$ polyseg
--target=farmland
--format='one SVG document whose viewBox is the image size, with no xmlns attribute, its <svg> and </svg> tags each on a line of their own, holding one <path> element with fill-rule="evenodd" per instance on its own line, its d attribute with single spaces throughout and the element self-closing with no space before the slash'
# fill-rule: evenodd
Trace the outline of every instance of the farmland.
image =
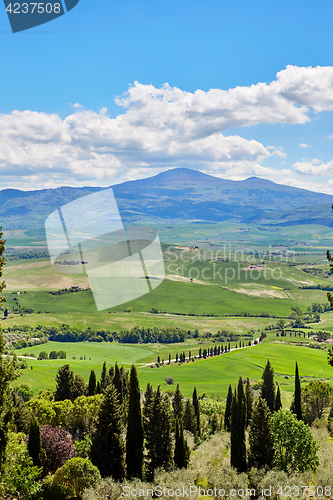
<svg viewBox="0 0 333 500">
<path fill-rule="evenodd" d="M 307 338 L 299 337 L 280 338 L 266 329 L 282 318 L 288 325 L 292 308 L 299 308 L 303 315 L 313 303 L 327 304 L 327 291 L 333 284 L 325 256 L 325 250 L 330 247 L 333 237 L 333 229 L 322 226 L 297 226 L 278 228 L 241 227 L 237 224 L 193 225 L 156 228 L 168 244 L 163 244 L 166 278 L 162 284 L 150 293 L 128 303 L 97 312 L 86 276 L 55 273 L 47 258 L 29 259 L 9 258 L 5 271 L 8 317 L 1 323 L 4 329 L 26 325 L 35 329 L 38 325 L 61 327 L 62 323 L 77 329 L 107 330 L 117 332 L 134 328 L 178 328 L 188 331 L 199 330 L 199 339 L 189 338 L 182 344 L 130 344 L 86 342 L 74 343 L 51 342 L 17 351 L 18 355 L 64 349 L 67 353 L 67 361 L 74 373 L 79 373 L 87 380 L 92 369 L 98 374 L 105 360 L 109 366 L 116 362 L 128 368 L 132 362 L 137 363 L 141 387 L 149 381 L 156 387 L 159 383 L 164 390 L 173 390 L 174 386 L 167 386 L 164 379 L 168 375 L 181 384 L 184 394 L 190 395 L 195 384 L 199 392 L 224 398 L 229 384 L 235 384 L 240 374 L 255 382 L 260 379 L 264 365 L 269 357 L 275 370 L 276 380 L 280 385 L 284 404 L 289 404 L 293 387 L 294 363 L 298 361 L 303 384 L 312 377 L 333 382 L 333 373 L 326 360 L 327 351 L 301 346 L 310 342 Z M 266 331 L 267 337 L 262 344 L 249 348 L 236 350 L 213 358 L 180 364 L 167 364 L 169 353 L 172 359 L 181 352 L 198 356 L 199 348 L 214 347 L 214 334 L 223 330 L 236 335 L 246 343 L 245 335 L 251 335 L 253 339 Z M 26 383 L 37 392 L 43 388 L 55 386 L 55 374 L 65 360 L 45 360 L 27 359 L 28 366 L 17 383 Z M 7 235 L 8 243 L 15 248 L 37 248 L 45 243 L 42 230 L 35 230 L 31 234 L 23 231 Z M 321 330 L 333 332 L 333 313 L 328 311 L 320 314 L 320 322 L 308 324 L 312 333 Z M 78 286 L 81 290 L 74 293 L 54 294 L 57 290 Z M 151 368 L 159 356 L 164 365 Z"/>
</svg>

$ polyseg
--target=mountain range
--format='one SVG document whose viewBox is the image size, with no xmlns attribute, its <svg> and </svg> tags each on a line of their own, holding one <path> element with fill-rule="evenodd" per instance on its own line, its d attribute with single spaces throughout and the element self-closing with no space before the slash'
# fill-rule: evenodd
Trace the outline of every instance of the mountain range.
<svg viewBox="0 0 333 500">
<path fill-rule="evenodd" d="M 189 223 L 209 223 L 228 222 L 251 223 L 263 225 L 319 224 L 333 227 L 333 213 L 331 209 L 333 198 L 329 195 L 280 184 L 254 177 L 241 181 L 224 180 L 198 171 L 185 168 L 175 168 L 149 178 L 126 182 L 112 186 L 122 218 L 126 224 Z M 84 187 L 80 188 L 64 186 L 59 188 L 28 191 L 22 191 L 14 189 L 7 189 L 0 191 L 0 225 L 5 229 L 25 229 L 43 227 L 46 217 L 57 208 L 77 198 L 105 189 L 100 187 Z"/>
</svg>

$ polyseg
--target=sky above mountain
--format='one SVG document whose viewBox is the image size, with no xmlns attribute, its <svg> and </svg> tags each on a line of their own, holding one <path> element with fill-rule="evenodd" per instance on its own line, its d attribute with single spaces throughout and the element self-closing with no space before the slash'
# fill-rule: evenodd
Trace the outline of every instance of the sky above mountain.
<svg viewBox="0 0 333 500">
<path fill-rule="evenodd" d="M 28 190 L 62 186 L 107 186 L 129 180 L 151 176 L 174 167 L 188 167 L 225 179 L 240 180 L 256 176 L 279 183 L 333 195 L 333 32 L 331 28 L 333 4 L 324 0 L 319 6 L 310 1 L 280 2 L 210 0 L 206 1 L 170 0 L 136 2 L 128 0 L 121 2 L 81 0 L 75 9 L 50 23 L 24 32 L 12 34 L 4 7 L 0 6 L 1 79 L 0 122 L 0 189 L 13 188 Z"/>
</svg>

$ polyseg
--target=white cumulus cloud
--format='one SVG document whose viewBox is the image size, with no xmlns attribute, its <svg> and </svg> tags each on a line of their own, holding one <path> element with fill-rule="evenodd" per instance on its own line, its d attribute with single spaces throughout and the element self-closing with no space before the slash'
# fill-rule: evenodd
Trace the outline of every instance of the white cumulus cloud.
<svg viewBox="0 0 333 500">
<path fill-rule="evenodd" d="M 139 172 L 154 173 L 177 166 L 187 166 L 229 178 L 237 178 L 261 174 L 271 178 L 277 177 L 273 167 L 262 166 L 262 162 L 272 157 L 287 158 L 281 147 L 272 145 L 266 146 L 254 139 L 249 140 L 237 135 L 225 135 L 225 131 L 231 127 L 249 127 L 261 124 L 303 124 L 311 120 L 311 112 L 331 111 L 333 107 L 333 67 L 307 67 L 288 66 L 279 72 L 273 82 L 227 89 L 197 90 L 193 93 L 165 84 L 160 88 L 135 82 L 122 96 L 116 98 L 116 102 L 123 110 L 114 118 L 109 116 L 105 107 L 98 112 L 87 110 L 77 103 L 71 105 L 74 111 L 64 119 L 55 114 L 40 113 L 29 110 L 0 115 L 0 173 L 4 185 L 18 185 L 31 187 L 31 182 L 38 183 L 38 187 L 69 184 L 97 184 L 106 185 L 136 177 Z M 331 173 L 332 165 L 303 160 L 293 165 L 294 171 L 302 175 Z M 300 147 L 310 147 L 301 143 Z"/>
</svg>

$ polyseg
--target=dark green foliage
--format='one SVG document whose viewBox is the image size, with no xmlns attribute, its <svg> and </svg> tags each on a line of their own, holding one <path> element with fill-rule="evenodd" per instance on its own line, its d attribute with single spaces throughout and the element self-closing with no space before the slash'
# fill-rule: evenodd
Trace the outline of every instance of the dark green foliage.
<svg viewBox="0 0 333 500">
<path fill-rule="evenodd" d="M 77 374 L 74 378 L 72 388 L 72 399 L 75 400 L 76 398 L 87 394 L 88 389 L 83 377 L 81 375 Z"/>
<path fill-rule="evenodd" d="M 182 424 L 178 422 L 178 419 L 176 419 L 175 442 L 174 461 L 176 467 L 182 469 L 187 467 L 189 460 L 190 452 L 188 447 L 187 442 L 184 437 L 183 428 Z"/>
<path fill-rule="evenodd" d="M 153 389 L 149 382 L 148 382 L 146 390 L 144 395 L 143 416 L 144 437 L 146 438 L 148 433 L 148 427 L 151 408 L 152 402 L 153 404 L 154 393 Z"/>
<path fill-rule="evenodd" d="M 123 388 L 120 371 L 118 366 L 116 362 L 115 364 L 115 372 L 113 380 L 113 384 L 117 392 L 118 399 L 120 403 L 121 405 L 123 401 Z"/>
<path fill-rule="evenodd" d="M 112 476 L 113 480 L 122 480 L 125 476 L 125 449 L 122 434 L 122 418 L 121 407 L 118 398 L 117 392 L 113 385 L 109 385 L 106 389 L 103 395 L 103 399 L 101 404 L 95 433 L 93 436 L 91 454 L 92 463 L 99 468 L 102 477 Z"/>
<path fill-rule="evenodd" d="M 41 434 L 39 425 L 36 419 L 33 417 L 30 423 L 28 445 L 27 443 L 28 452 L 33 461 L 33 465 L 38 467 L 42 467 L 43 463 L 43 457 L 45 454 L 42 448 L 41 439 Z"/>
<path fill-rule="evenodd" d="M 28 434 L 30 422 L 31 418 L 31 415 L 29 411 L 25 406 L 22 398 L 20 394 L 19 395 L 14 389 L 12 392 L 13 409 L 12 407 L 13 422 L 15 426 L 17 432 L 23 432 L 24 434 Z"/>
<path fill-rule="evenodd" d="M 136 369 L 134 363 L 131 368 L 130 379 L 129 401 L 128 412 L 128 421 L 126 441 L 126 455 L 127 475 L 128 479 L 134 476 L 140 478 L 142 477 L 143 457 L 143 427 L 140 398 L 140 388 Z"/>
<path fill-rule="evenodd" d="M 104 361 L 101 374 L 100 385 L 102 391 L 107 387 L 108 383 L 107 371 L 106 366 L 106 362 Z"/>
<path fill-rule="evenodd" d="M 251 387 L 249 378 L 247 378 L 246 383 L 245 395 L 246 397 L 246 427 L 249 425 L 252 415 L 253 395 L 253 392 Z"/>
<path fill-rule="evenodd" d="M 197 395 L 196 387 L 195 386 L 193 393 L 192 401 L 196 418 L 196 422 L 197 434 L 200 438 L 200 412 L 199 403 Z"/>
<path fill-rule="evenodd" d="M 183 420 L 184 408 L 183 401 L 183 397 L 180 390 L 179 385 L 179 383 L 177 383 L 177 387 L 172 399 L 172 403 L 174 414 L 175 419 L 182 423 Z"/>
<path fill-rule="evenodd" d="M 154 472 L 157 468 L 161 467 L 167 470 L 172 465 L 172 440 L 171 436 L 172 426 L 172 413 L 168 395 L 163 396 L 159 386 L 155 394 L 151 403 L 148 407 L 148 417 L 146 423 L 146 437 L 147 459 L 147 478 L 150 482 L 153 478 Z"/>
<path fill-rule="evenodd" d="M 88 395 L 91 396 L 95 395 L 96 391 L 96 375 L 94 370 L 91 370 L 89 378 L 88 389 Z"/>
<path fill-rule="evenodd" d="M 273 466 L 274 458 L 274 444 L 270 418 L 271 420 L 271 414 L 266 402 L 263 398 L 259 397 L 254 406 L 252 418 L 250 423 L 249 440 L 249 467 L 255 467 L 259 468 L 266 467 L 270 468 Z"/>
<path fill-rule="evenodd" d="M 98 380 L 96 387 L 96 394 L 101 394 L 102 390 L 101 389 L 100 383 Z"/>
<path fill-rule="evenodd" d="M 263 373 L 262 377 L 263 383 L 261 391 L 261 397 L 266 400 L 268 407 L 272 414 L 273 410 L 274 412 L 275 398 L 274 371 L 269 360 L 268 360 Z"/>
<path fill-rule="evenodd" d="M 295 386 L 294 399 L 291 407 L 291 411 L 295 414 L 298 420 L 302 420 L 302 413 L 301 392 L 301 388 L 299 375 L 298 366 L 297 362 L 296 361 L 295 374 Z"/>
<path fill-rule="evenodd" d="M 278 387 L 276 396 L 275 401 L 274 411 L 276 412 L 280 409 L 282 408 L 281 395 L 279 385 Z"/>
<path fill-rule="evenodd" d="M 73 373 L 70 369 L 68 364 L 60 367 L 56 376 L 56 383 L 55 400 L 60 401 L 68 399 L 73 399 L 73 389 L 74 377 Z"/>
<path fill-rule="evenodd" d="M 195 435 L 197 431 L 197 423 L 196 416 L 195 414 L 193 405 L 190 399 L 187 399 L 185 406 L 184 416 L 183 421 L 183 425 L 184 429 L 189 431 L 191 432 Z"/>
<path fill-rule="evenodd" d="M 227 396 L 225 413 L 224 418 L 224 424 L 225 428 L 229 433 L 230 431 L 230 426 L 231 422 L 230 421 L 231 413 L 231 409 L 233 396 L 231 384 L 230 383 Z"/>
<path fill-rule="evenodd" d="M 246 450 L 245 435 L 246 413 L 246 401 L 242 377 L 240 376 L 237 389 L 233 396 L 231 411 L 231 466 L 237 469 L 238 472 L 246 472 Z"/>
</svg>

